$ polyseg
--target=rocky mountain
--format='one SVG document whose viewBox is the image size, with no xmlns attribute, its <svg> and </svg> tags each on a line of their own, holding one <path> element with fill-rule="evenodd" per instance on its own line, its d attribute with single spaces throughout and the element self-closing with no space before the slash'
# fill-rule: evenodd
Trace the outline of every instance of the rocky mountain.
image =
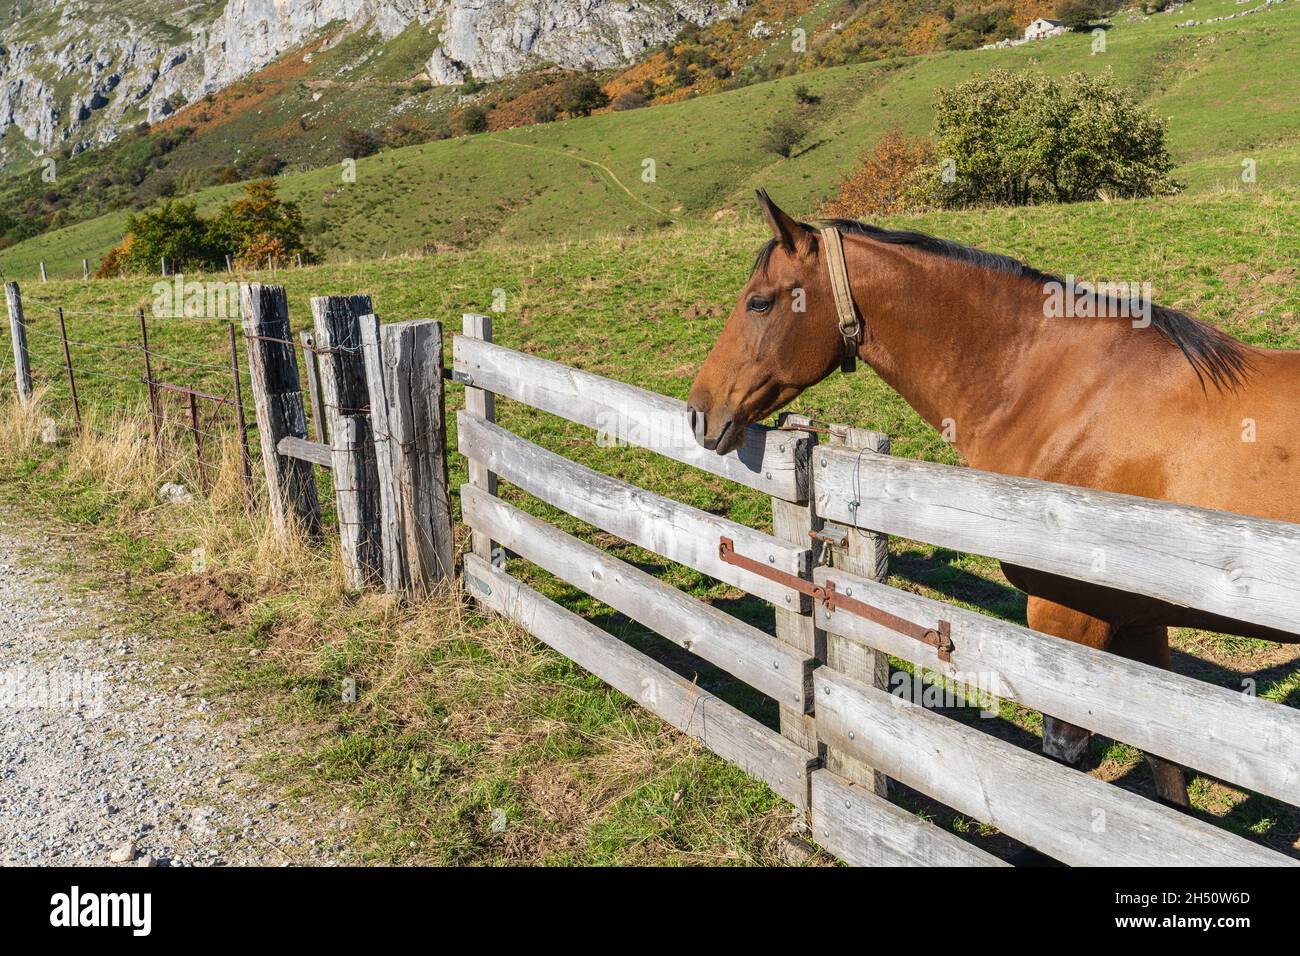
<svg viewBox="0 0 1300 956">
<path fill-rule="evenodd" d="M 687 24 L 705 25 L 743 11 L 746 0 L 216 0 L 0 0 L 0 67 L 0 168 L 67 147 L 73 154 L 111 140 L 142 120 L 154 123 L 202 97 L 259 70 L 310 40 L 323 38 L 326 46 L 361 31 L 391 42 L 415 29 L 427 33 L 432 50 L 421 75 L 437 85 L 496 79 L 547 64 L 578 70 L 628 64 L 646 49 L 670 39 Z"/>
</svg>

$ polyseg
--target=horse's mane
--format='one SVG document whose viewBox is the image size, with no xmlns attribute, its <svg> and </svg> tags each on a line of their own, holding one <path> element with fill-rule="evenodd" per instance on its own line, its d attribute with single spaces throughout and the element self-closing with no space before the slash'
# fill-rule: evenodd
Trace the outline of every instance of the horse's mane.
<svg viewBox="0 0 1300 956">
<path fill-rule="evenodd" d="M 1183 312 L 1151 303 L 1151 325 L 1182 353 L 1192 366 L 1203 386 L 1207 377 L 1218 390 L 1233 389 L 1243 383 L 1251 367 L 1245 349 L 1241 343 L 1214 327 Z M 818 222 L 818 226 L 837 228 L 842 234 L 861 236 L 884 243 L 911 246 L 931 254 L 1039 283 L 1055 282 L 1065 284 L 1065 280 L 1053 274 L 1046 273 L 1009 256 L 993 253 L 919 232 L 889 230 L 851 219 L 829 219 Z M 759 252 L 754 265 L 754 271 L 765 271 L 777 241 L 768 241 Z"/>
</svg>

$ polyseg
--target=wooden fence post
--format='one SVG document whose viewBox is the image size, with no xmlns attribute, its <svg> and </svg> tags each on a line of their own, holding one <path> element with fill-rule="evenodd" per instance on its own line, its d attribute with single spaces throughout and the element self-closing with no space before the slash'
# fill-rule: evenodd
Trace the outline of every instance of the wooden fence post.
<svg viewBox="0 0 1300 956">
<path fill-rule="evenodd" d="M 473 387 L 471 382 L 465 389 L 465 410 L 490 422 L 495 422 L 495 394 L 480 388 Z M 464 336 L 481 339 L 490 343 L 493 339 L 493 322 L 491 316 L 475 314 L 463 314 L 463 332 Z M 497 496 L 497 477 L 481 463 L 472 459 L 468 462 L 470 483 L 492 496 Z M 503 556 L 497 552 L 492 541 L 481 532 L 473 531 L 471 535 L 471 546 L 474 554 L 500 567 Z"/>
<path fill-rule="evenodd" d="M 83 281 L 88 280 L 90 276 L 88 259 L 83 257 Z"/>
<path fill-rule="evenodd" d="M 324 444 L 329 444 L 328 432 L 320 386 L 319 364 L 316 352 L 315 337 L 311 331 L 305 330 L 300 333 L 300 340 L 303 350 L 304 363 L 312 412 L 312 424 L 316 442 Z"/>
<path fill-rule="evenodd" d="M 44 261 L 41 261 L 39 265 L 40 271 L 41 282 L 44 283 L 48 282 L 46 268 Z"/>
<path fill-rule="evenodd" d="M 381 325 L 373 316 L 365 316 L 361 325 L 379 475 L 386 488 L 380 490 L 383 519 L 385 583 L 389 590 L 405 590 L 417 596 L 428 596 L 453 576 L 454 548 L 447 470 L 441 323 L 427 320 Z"/>
<path fill-rule="evenodd" d="M 811 469 L 811 452 L 817 441 L 815 433 L 790 430 L 789 439 L 808 479 L 806 501 L 797 502 L 771 497 L 774 536 L 801 547 L 811 547 L 815 544 L 809 533 L 820 529 L 822 524 L 815 511 Z M 795 605 L 796 597 L 791 593 L 791 607 L 775 606 L 776 635 L 778 640 L 795 648 L 800 652 L 821 661 L 826 660 L 826 633 L 816 626 L 814 615 L 816 608 L 806 599 Z M 812 755 L 820 755 L 813 715 L 779 702 L 780 732 Z M 778 421 L 783 426 L 811 426 L 811 420 L 805 417 L 786 413 Z"/>
<path fill-rule="evenodd" d="M 320 511 L 312 468 L 309 462 L 280 455 L 276 446 L 283 437 L 306 438 L 306 424 L 296 359 L 291 337 L 286 296 L 282 287 L 243 283 L 240 288 L 241 313 L 249 363 L 250 385 L 253 395 L 273 526 L 281 532 L 289 525 L 289 515 L 307 533 L 314 536 L 320 534 Z"/>
<path fill-rule="evenodd" d="M 867 648 L 834 634 L 827 634 L 826 661 L 829 667 L 870 686 L 888 690 L 890 668 L 888 654 Z M 883 582 L 888 578 L 888 535 L 852 527 L 848 532 L 845 546 L 834 551 L 834 565 L 850 573 Z M 825 766 L 830 770 L 883 796 L 887 796 L 887 780 L 885 775 L 850 756 L 828 748 L 825 755 Z M 864 429 L 832 424 L 830 431 L 830 445 L 857 451 L 866 450 L 886 455 L 890 450 L 889 435 Z"/>
<path fill-rule="evenodd" d="M 19 285 L 15 280 L 5 284 L 11 336 L 15 365 L 16 386 L 21 406 L 27 406 L 31 401 L 33 389 L 26 333 L 25 321 Z"/>
<path fill-rule="evenodd" d="M 320 365 L 321 385 L 331 439 L 331 458 L 345 574 L 349 588 L 361 588 L 382 579 L 383 565 L 379 478 L 368 406 L 369 396 L 362 346 L 360 317 L 373 312 L 369 296 L 330 296 L 311 299 Z"/>
</svg>

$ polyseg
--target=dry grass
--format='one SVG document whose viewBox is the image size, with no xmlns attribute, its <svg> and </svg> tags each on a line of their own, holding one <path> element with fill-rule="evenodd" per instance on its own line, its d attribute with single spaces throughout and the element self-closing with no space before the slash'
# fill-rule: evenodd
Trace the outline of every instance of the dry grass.
<svg viewBox="0 0 1300 956">
<path fill-rule="evenodd" d="M 777 842 L 792 824 L 791 810 L 762 786 L 708 753 L 506 621 L 477 614 L 458 590 L 419 604 L 345 589 L 335 533 L 313 542 L 300 533 L 276 534 L 260 501 L 246 509 L 239 446 L 232 438 L 209 450 L 210 468 L 200 470 L 191 455 L 156 455 L 144 416 L 102 416 L 87 408 L 81 433 L 65 426 L 57 445 L 41 442 L 42 425 L 52 404 L 40 397 L 27 409 L 10 403 L 0 413 L 0 490 L 21 496 L 25 512 L 64 518 L 87 532 L 103 566 L 96 573 L 131 602 L 131 625 L 160 638 L 159 654 L 202 678 L 202 693 L 234 713 L 266 716 L 257 740 L 263 775 L 287 795 L 355 809 L 354 848 L 361 858 L 384 862 L 483 863 L 778 863 Z M 157 492 L 164 482 L 181 483 L 193 494 L 185 504 L 163 503 Z M 340 691 L 347 678 L 357 682 L 357 702 L 343 701 Z"/>
</svg>

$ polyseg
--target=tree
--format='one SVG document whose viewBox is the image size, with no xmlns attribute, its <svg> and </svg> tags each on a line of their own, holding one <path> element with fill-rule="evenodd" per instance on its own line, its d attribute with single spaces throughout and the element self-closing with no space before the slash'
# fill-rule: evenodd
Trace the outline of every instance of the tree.
<svg viewBox="0 0 1300 956">
<path fill-rule="evenodd" d="M 571 82 L 565 90 L 560 107 L 571 116 L 589 116 L 593 110 L 609 105 L 609 97 L 597 81 L 589 77 L 581 77 Z"/>
<path fill-rule="evenodd" d="M 1165 123 L 1145 109 L 1107 73 L 1093 77 L 1079 72 L 1060 79 L 1030 72 L 994 71 L 953 87 L 937 90 L 935 104 L 935 161 L 918 173 L 918 197 L 935 206 L 956 207 L 988 203 L 1015 205 L 1092 200 L 1103 194 L 1117 198 L 1172 194 L 1180 187 L 1168 176 L 1173 166 L 1165 145 Z"/>
<path fill-rule="evenodd" d="M 932 149 L 928 139 L 909 139 L 896 127 L 884 135 L 877 144 L 863 155 L 861 163 L 855 171 L 840 180 L 838 196 L 822 205 L 818 213 L 829 218 L 860 218 L 895 214 L 905 211 L 915 205 L 913 182 L 916 172 L 932 159 Z"/>
<path fill-rule="evenodd" d="M 807 128 L 803 122 L 796 118 L 790 117 L 779 117 L 771 124 L 763 141 L 764 148 L 784 158 L 789 158 L 794 150 L 807 134 Z"/>
<path fill-rule="evenodd" d="M 311 258 L 305 243 L 302 213 L 297 203 L 280 199 L 274 181 L 266 179 L 247 184 L 245 196 L 223 206 L 209 226 L 209 242 L 214 251 L 214 260 L 219 260 L 229 253 L 240 267 L 261 267 L 269 254 L 277 264 L 288 264 L 300 254 L 305 258 Z"/>
</svg>

